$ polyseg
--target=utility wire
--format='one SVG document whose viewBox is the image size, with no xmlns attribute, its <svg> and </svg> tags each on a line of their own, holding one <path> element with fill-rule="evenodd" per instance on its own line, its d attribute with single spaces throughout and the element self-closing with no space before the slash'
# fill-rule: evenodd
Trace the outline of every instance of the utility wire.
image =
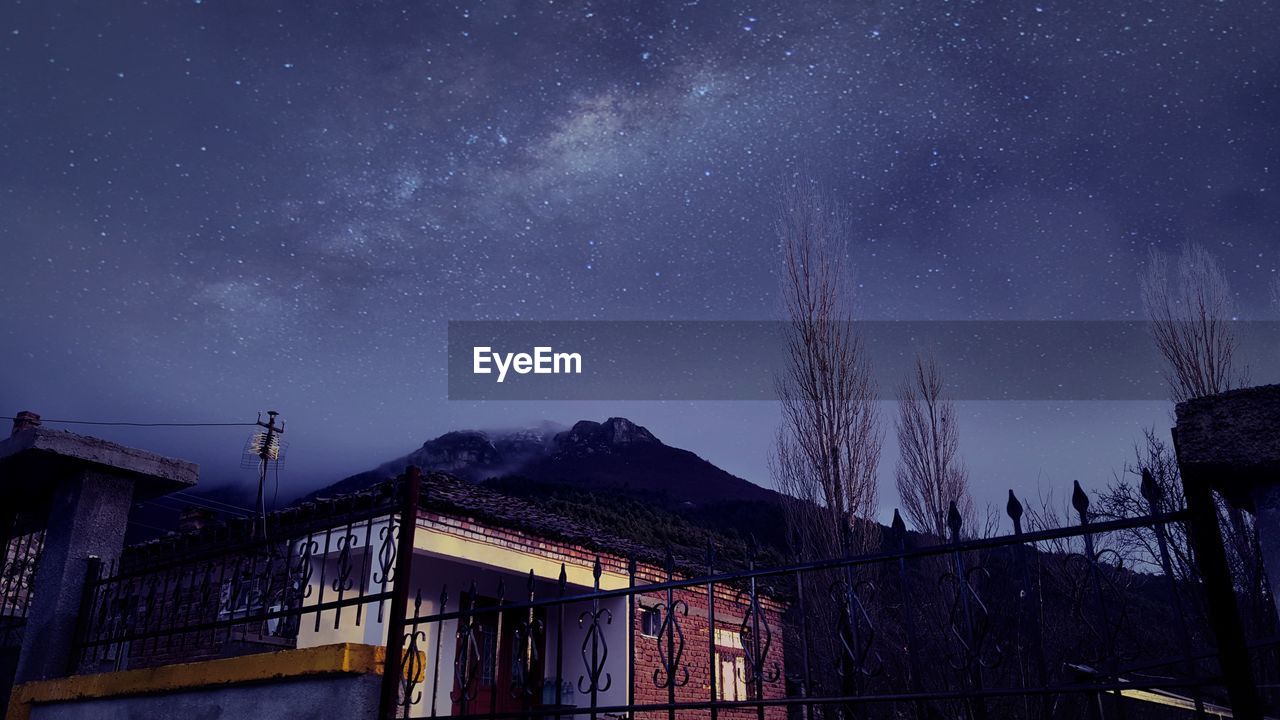
<svg viewBox="0 0 1280 720">
<path fill-rule="evenodd" d="M 152 525 L 135 521 L 130 524 L 140 527 L 155 531 L 169 533 L 174 531 L 170 528 L 165 528 L 159 527 Z"/>
<path fill-rule="evenodd" d="M 178 497 L 191 500 L 192 502 L 217 504 L 230 509 L 245 512 L 256 512 L 249 508 L 202 496 L 191 494 L 181 491 L 176 491 L 165 497 Z"/>
<path fill-rule="evenodd" d="M 224 513 L 238 517 L 249 517 L 242 511 L 235 511 L 204 504 L 198 501 L 190 500 L 184 500 L 168 497 L 160 497 L 142 501 L 141 504 L 146 505 L 150 505 L 168 510 L 180 510 L 186 507 L 194 506 L 209 510 L 216 512 Z M 179 503 L 177 507 L 164 504 L 161 502 L 166 500 L 172 502 Z"/>
<path fill-rule="evenodd" d="M 87 425 L 144 427 L 208 427 L 255 426 L 257 423 L 247 422 L 231 422 L 227 423 L 211 422 L 159 422 L 155 423 L 143 422 L 101 421 L 65 420 L 57 419 L 47 419 L 41 418 L 40 423 L 80 424 Z M 17 419 L 9 416 L 0 416 L 0 419 L 9 420 Z"/>
<path fill-rule="evenodd" d="M 195 506 L 205 508 L 211 510 L 233 514 L 239 514 L 252 513 L 253 511 L 244 508 L 222 505 L 214 505 L 200 499 L 187 497 L 180 498 L 169 496 L 162 496 L 142 502 L 155 503 L 161 501 L 174 503 L 180 507 Z"/>
</svg>

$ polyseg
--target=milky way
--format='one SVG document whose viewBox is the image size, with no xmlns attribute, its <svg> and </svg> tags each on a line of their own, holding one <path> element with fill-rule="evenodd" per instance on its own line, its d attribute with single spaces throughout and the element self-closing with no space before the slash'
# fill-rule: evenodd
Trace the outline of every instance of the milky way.
<svg viewBox="0 0 1280 720">
<path fill-rule="evenodd" d="M 54 418 L 173 420 L 242 419 L 272 404 L 292 423 L 291 481 L 364 469 L 449 428 L 629 414 L 658 434 L 760 482 L 777 409 L 769 405 L 462 404 L 445 401 L 444 324 L 449 319 L 761 319 L 778 317 L 774 218 L 781 189 L 804 173 L 826 184 L 854 216 L 853 255 L 862 314 L 878 319 L 1127 319 L 1140 314 L 1135 278 L 1149 246 L 1170 249 L 1191 238 L 1210 246 L 1229 271 L 1243 315 L 1265 317 L 1264 289 L 1280 265 L 1280 44 L 1274 41 L 1280 10 L 1265 2 L 734 3 L 724 2 L 503 2 L 485 3 L 309 2 L 65 3 L 5 2 L 0 17 L 0 331 L 5 348 L 0 412 L 34 409 Z M 1036 474 L 1064 456 L 1078 462 L 1056 478 L 1117 466 L 1142 424 L 1168 424 L 1162 405 L 1081 408 L 980 407 L 971 411 L 970 464 Z M 210 482 L 234 478 L 240 431 L 119 433 L 121 440 L 200 459 Z M 1098 443 L 1075 436 L 1091 413 L 1114 420 Z"/>
</svg>

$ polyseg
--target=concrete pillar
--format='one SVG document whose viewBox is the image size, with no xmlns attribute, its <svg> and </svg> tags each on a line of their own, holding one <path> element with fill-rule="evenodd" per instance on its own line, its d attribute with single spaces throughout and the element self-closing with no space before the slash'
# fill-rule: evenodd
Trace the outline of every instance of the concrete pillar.
<svg viewBox="0 0 1280 720">
<path fill-rule="evenodd" d="M 59 483 L 54 490 L 44 545 L 34 580 L 35 593 L 28 614 L 15 682 L 53 678 L 67 674 L 72 660 L 70 656 L 83 595 L 88 558 L 99 557 L 105 564 L 119 558 L 133 498 L 134 483 L 132 479 L 91 470 L 87 470 Z"/>
<path fill-rule="evenodd" d="M 50 430 L 39 425 L 38 415 L 20 412 L 11 436 L 0 442 L 0 507 L 26 512 L 47 507 L 44 544 L 37 569 L 15 679 L 17 683 L 60 676 L 71 670 L 73 644 L 90 556 L 109 562 L 120 555 L 132 503 L 194 485 L 198 474 L 195 464 L 64 431 Z"/>
<path fill-rule="evenodd" d="M 1223 533 L 1212 491 L 1217 490 L 1235 515 L 1246 509 L 1254 514 L 1265 573 L 1272 588 L 1280 588 L 1280 384 L 1227 392 L 1180 403 L 1176 409 L 1177 422 L 1173 436 L 1190 518 L 1187 524 L 1201 574 L 1211 627 L 1216 639 L 1217 651 L 1235 717 L 1245 720 L 1263 717 L 1244 632 L 1227 563 Z"/>
<path fill-rule="evenodd" d="M 1178 460 L 1184 482 L 1202 482 L 1218 491 L 1233 508 L 1252 512 L 1255 517 L 1267 578 L 1273 589 L 1280 589 L 1280 385 L 1268 385 L 1226 392 L 1180 403 L 1176 410 L 1177 424 L 1173 431 Z"/>
</svg>

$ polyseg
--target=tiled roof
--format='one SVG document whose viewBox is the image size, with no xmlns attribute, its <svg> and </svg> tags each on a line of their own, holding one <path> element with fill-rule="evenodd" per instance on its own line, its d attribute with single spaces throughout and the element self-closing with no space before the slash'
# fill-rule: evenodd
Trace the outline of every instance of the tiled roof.
<svg viewBox="0 0 1280 720">
<path fill-rule="evenodd" d="M 601 552 L 661 565 L 666 552 L 620 536 L 594 524 L 555 513 L 520 499 L 499 493 L 440 472 L 431 472 L 422 477 L 420 508 L 444 515 L 468 518 L 479 522 Z M 291 538 L 341 525 L 356 516 L 359 522 L 384 512 L 394 512 L 396 505 L 395 481 L 387 481 L 357 492 L 329 497 L 313 497 L 288 508 L 268 514 L 266 524 L 268 537 Z M 164 537 L 125 548 L 124 563 L 131 566 L 161 564 L 222 554 L 254 544 L 254 519 L 234 518 L 226 522 L 216 522 L 196 531 L 172 532 Z M 677 564 L 689 568 L 693 566 L 677 558 Z"/>
<path fill-rule="evenodd" d="M 423 476 L 421 508 L 449 515 L 466 515 L 482 522 L 593 550 L 660 564 L 665 552 L 622 537 L 590 523 L 555 513 L 522 500 L 459 479 L 445 473 L 433 472 Z"/>
</svg>

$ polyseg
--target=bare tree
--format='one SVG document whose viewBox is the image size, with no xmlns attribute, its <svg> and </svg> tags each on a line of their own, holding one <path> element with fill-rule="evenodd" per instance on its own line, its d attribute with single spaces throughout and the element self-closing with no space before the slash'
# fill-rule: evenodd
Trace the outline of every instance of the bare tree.
<svg viewBox="0 0 1280 720">
<path fill-rule="evenodd" d="M 786 340 L 787 366 L 775 380 L 783 414 L 771 470 L 778 488 L 801 502 L 788 502 L 788 520 L 795 551 L 807 557 L 831 557 L 867 549 L 874 540 L 872 519 L 876 508 L 876 473 L 882 441 L 875 401 L 876 392 L 864 346 L 852 324 L 852 289 L 845 257 L 849 227 L 848 215 L 810 182 L 801 182 L 786 192 L 778 226 L 783 261 L 782 294 L 788 329 Z"/>
<path fill-rule="evenodd" d="M 1098 493 L 1095 514 L 1098 519 L 1109 520 L 1144 516 L 1152 512 L 1152 500 L 1156 503 L 1155 512 L 1174 512 L 1186 509 L 1181 487 L 1180 472 L 1173 448 L 1152 428 L 1144 428 L 1143 440 L 1135 445 L 1133 460 L 1116 473 L 1108 487 Z M 1131 559 L 1134 565 L 1153 572 L 1163 572 L 1157 538 L 1151 528 L 1143 527 L 1115 534 L 1116 549 L 1123 557 Z M 1179 580 L 1190 581 L 1197 578 L 1185 524 L 1170 523 L 1164 527 L 1171 569 Z M 1144 493 L 1142 485 L 1144 474 L 1154 483 L 1155 496 L 1149 499 Z"/>
<path fill-rule="evenodd" d="M 1176 272 L 1171 272 L 1169 258 L 1153 249 L 1141 283 L 1142 297 L 1156 346 L 1169 364 L 1167 374 L 1173 402 L 1214 394 L 1247 384 L 1247 373 L 1235 365 L 1235 352 L 1239 343 L 1231 324 L 1236 313 L 1228 279 L 1213 255 L 1199 244 L 1185 244 L 1177 260 Z M 1244 594 L 1248 620 L 1270 625 L 1272 613 L 1256 527 L 1251 516 L 1218 498 L 1223 538 L 1237 583 Z M 1163 464 L 1149 436 L 1147 458 L 1138 457 L 1143 469 L 1155 474 Z M 1167 484 L 1180 490 L 1169 495 L 1181 499 L 1181 477 L 1170 476 Z M 1114 505 L 1124 499 L 1114 485 L 1108 498 Z M 1280 302 L 1280 281 L 1272 285 L 1273 301 Z"/>
<path fill-rule="evenodd" d="M 782 297 L 786 321 L 786 367 L 774 378 L 783 416 L 770 469 L 778 488 L 788 496 L 783 506 L 793 553 L 806 559 L 839 557 L 868 552 L 879 543 L 879 525 L 873 520 L 876 507 L 876 473 L 882 441 L 877 415 L 876 392 L 864 346 L 852 323 L 852 285 L 846 255 L 849 221 L 847 215 L 812 183 L 804 180 L 786 192 L 777 228 L 782 252 Z M 811 573 L 800 581 L 807 600 L 805 622 L 835 630 L 813 639 L 808 651 L 820 667 L 838 668 L 838 672 L 821 674 L 806 691 L 816 694 L 859 694 L 865 668 L 860 667 L 859 641 L 869 636 L 857 632 L 860 580 L 852 568 Z M 854 708 L 819 708 L 816 717 L 853 718 Z"/>
<path fill-rule="evenodd" d="M 935 359 L 917 356 L 912 373 L 899 389 L 899 411 L 896 425 L 899 455 L 895 476 L 898 493 L 905 515 L 918 530 L 940 538 L 947 538 L 947 521 L 950 505 L 954 502 L 963 520 L 963 527 L 972 532 L 977 531 L 977 518 L 968 485 L 968 473 L 959 454 L 959 436 L 954 403 L 945 397 L 942 373 Z"/>
<path fill-rule="evenodd" d="M 1233 364 L 1238 341 L 1230 324 L 1234 316 L 1234 304 L 1226 276 L 1214 257 L 1202 246 L 1190 243 L 1183 246 L 1172 273 L 1168 256 L 1153 248 L 1140 283 L 1143 303 L 1157 348 L 1170 366 L 1166 375 L 1175 402 L 1225 391 L 1248 382 L 1245 373 Z"/>
</svg>

